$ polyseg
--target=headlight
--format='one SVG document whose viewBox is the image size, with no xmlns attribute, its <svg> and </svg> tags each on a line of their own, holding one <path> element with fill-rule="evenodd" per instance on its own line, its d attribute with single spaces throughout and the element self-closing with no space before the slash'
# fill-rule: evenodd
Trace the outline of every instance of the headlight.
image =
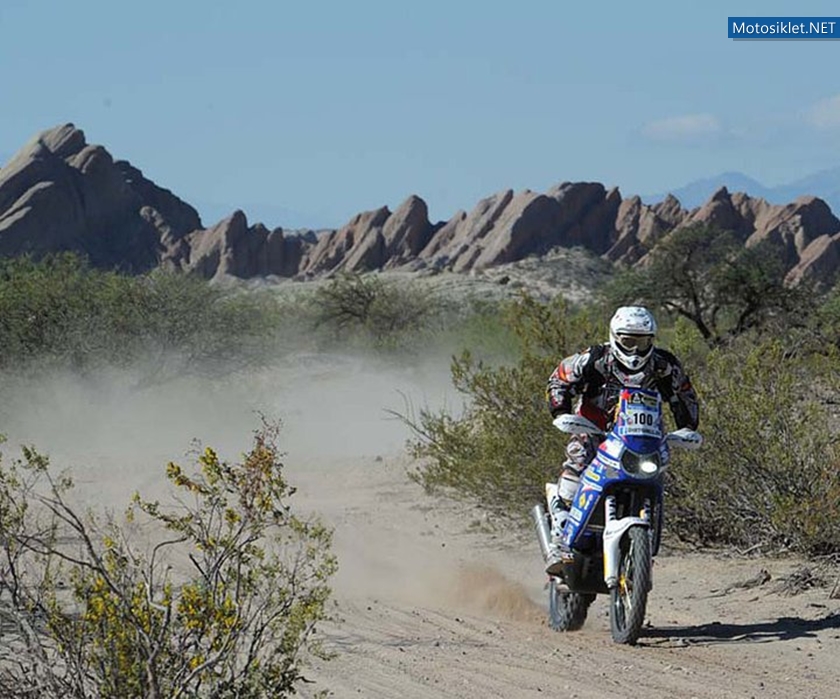
<svg viewBox="0 0 840 699">
<path fill-rule="evenodd" d="M 647 454 L 638 454 L 626 449 L 625 449 L 621 457 L 621 463 L 623 470 L 629 474 L 640 477 L 650 477 L 654 476 L 659 472 L 661 464 L 659 452 Z"/>
</svg>

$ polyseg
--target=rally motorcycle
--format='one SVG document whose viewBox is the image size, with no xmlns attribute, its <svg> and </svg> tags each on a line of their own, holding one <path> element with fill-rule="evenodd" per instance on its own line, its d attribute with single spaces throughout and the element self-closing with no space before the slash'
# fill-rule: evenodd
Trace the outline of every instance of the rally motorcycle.
<svg viewBox="0 0 840 699">
<path fill-rule="evenodd" d="M 662 401 L 658 391 L 626 386 L 621 390 L 613 427 L 606 433 L 585 417 L 574 414 L 560 415 L 553 423 L 561 432 L 587 434 L 603 439 L 594 458 L 583 472 L 577 492 L 569 510 L 563 512 L 565 519 L 562 532 L 564 558 L 559 576 L 548 576 L 549 625 L 557 631 L 574 631 L 583 626 L 590 605 L 598 594 L 610 595 L 610 633 L 616 643 L 635 644 L 641 632 L 645 616 L 648 593 L 652 588 L 652 560 L 659 550 L 663 519 L 663 475 L 669 463 L 671 447 L 694 449 L 700 446 L 703 438 L 695 431 L 685 428 L 665 434 Z M 532 511 L 543 556 L 547 561 L 551 537 L 551 519 L 541 502 Z M 547 483 L 546 504 L 557 498 L 557 483 Z"/>
</svg>

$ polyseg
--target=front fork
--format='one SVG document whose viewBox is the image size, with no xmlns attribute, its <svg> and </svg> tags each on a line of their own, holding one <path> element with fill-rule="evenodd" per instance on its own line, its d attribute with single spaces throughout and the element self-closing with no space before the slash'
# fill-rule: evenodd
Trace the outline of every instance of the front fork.
<svg viewBox="0 0 840 699">
<path fill-rule="evenodd" d="M 604 579 L 608 588 L 614 588 L 618 583 L 618 573 L 620 565 L 620 545 L 622 536 L 631 526 L 643 526 L 650 532 L 651 524 L 651 505 L 649 499 L 645 499 L 642 510 L 637 517 L 627 517 L 617 518 L 615 497 L 611 494 L 604 497 L 605 517 L 605 524 L 603 536 Z"/>
</svg>

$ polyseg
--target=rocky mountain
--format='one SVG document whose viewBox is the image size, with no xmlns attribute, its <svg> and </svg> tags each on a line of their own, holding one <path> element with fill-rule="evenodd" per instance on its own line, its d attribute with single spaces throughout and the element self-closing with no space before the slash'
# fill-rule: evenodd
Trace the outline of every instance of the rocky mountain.
<svg viewBox="0 0 840 699">
<path fill-rule="evenodd" d="M 126 161 L 116 161 L 101 145 L 88 145 L 82 132 L 70 123 L 39 134 L 21 149 L 0 171 L 0 255 L 8 256 L 26 253 L 37 255 L 53 251 L 73 250 L 86 254 L 95 265 L 137 272 L 146 271 L 160 264 L 188 233 L 201 228 L 201 222 L 195 210 L 170 192 L 159 187 Z"/>
<path fill-rule="evenodd" d="M 192 272 L 211 279 L 269 277 L 309 279 L 344 271 L 401 270 L 466 273 L 545 254 L 557 248 L 582 247 L 613 263 L 631 265 L 639 262 L 656 243 L 680 227 L 701 222 L 734 231 L 747 247 L 765 239 L 777 242 L 792 284 L 807 277 L 829 286 L 840 276 L 840 223 L 823 199 L 804 195 L 787 204 L 772 204 L 764 199 L 719 188 L 701 206 L 686 210 L 673 195 L 656 204 L 645 204 L 639 196 L 623 198 L 618 189 L 591 182 L 564 182 L 544 193 L 504 190 L 481 200 L 469 211 L 460 211 L 448 221 L 431 223 L 425 201 L 413 194 L 393 211 L 386 207 L 358 214 L 340 229 L 321 232 L 288 232 L 250 223 L 240 210 L 210 227 L 204 227 L 194 208 L 152 182 L 129 163 L 113 159 L 102 146 L 87 144 L 83 132 L 69 123 L 39 134 L 0 170 L 0 256 L 74 249 L 87 255 L 98 266 L 140 272 L 161 266 Z"/>
</svg>

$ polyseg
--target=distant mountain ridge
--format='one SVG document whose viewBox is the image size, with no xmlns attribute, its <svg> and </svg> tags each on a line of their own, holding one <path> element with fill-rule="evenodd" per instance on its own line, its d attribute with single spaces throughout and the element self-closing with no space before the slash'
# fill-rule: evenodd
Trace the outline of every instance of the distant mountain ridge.
<svg viewBox="0 0 840 699">
<path fill-rule="evenodd" d="M 790 183 L 773 187 L 766 186 L 755 179 L 743 173 L 735 171 L 725 172 L 711 177 L 695 180 L 683 186 L 665 193 L 641 196 L 644 202 L 651 204 L 661 201 L 669 194 L 677 198 L 683 206 L 690 209 L 700 206 L 722 187 L 726 187 L 729 191 L 742 192 L 754 197 L 760 197 L 773 204 L 782 204 L 793 200 L 801 196 L 815 196 L 825 201 L 834 212 L 840 214 L 840 167 L 820 171 L 796 180 Z"/>
<path fill-rule="evenodd" d="M 355 272 L 396 269 L 432 274 L 443 271 L 467 273 L 539 256 L 561 248 L 581 247 L 611 263 L 635 266 L 662 240 L 683 226 L 698 224 L 732 230 L 746 247 L 768 240 L 777 244 L 791 284 L 808 278 L 825 285 L 834 284 L 840 275 L 840 221 L 821 198 L 803 195 L 783 204 L 720 187 L 700 206 L 688 208 L 673 195 L 651 205 L 638 196 L 623 198 L 618 188 L 608 189 L 598 182 L 563 182 L 544 192 L 502 190 L 482 199 L 471 209 L 458 211 L 449 221 L 430 222 L 426 202 L 412 194 L 393 211 L 385 206 L 358 214 L 340 228 L 323 231 L 288 231 L 250 222 L 240 209 L 208 228 L 203 225 L 194 207 L 150 180 L 128 162 L 114 159 L 103 146 L 88 144 L 82 131 L 69 123 L 39 133 L 0 170 L 0 255 L 35 254 L 69 250 L 85 253 L 96 266 L 141 273 L 159 266 L 194 273 L 209 279 L 271 277 L 306 280 L 346 271 Z"/>
</svg>

